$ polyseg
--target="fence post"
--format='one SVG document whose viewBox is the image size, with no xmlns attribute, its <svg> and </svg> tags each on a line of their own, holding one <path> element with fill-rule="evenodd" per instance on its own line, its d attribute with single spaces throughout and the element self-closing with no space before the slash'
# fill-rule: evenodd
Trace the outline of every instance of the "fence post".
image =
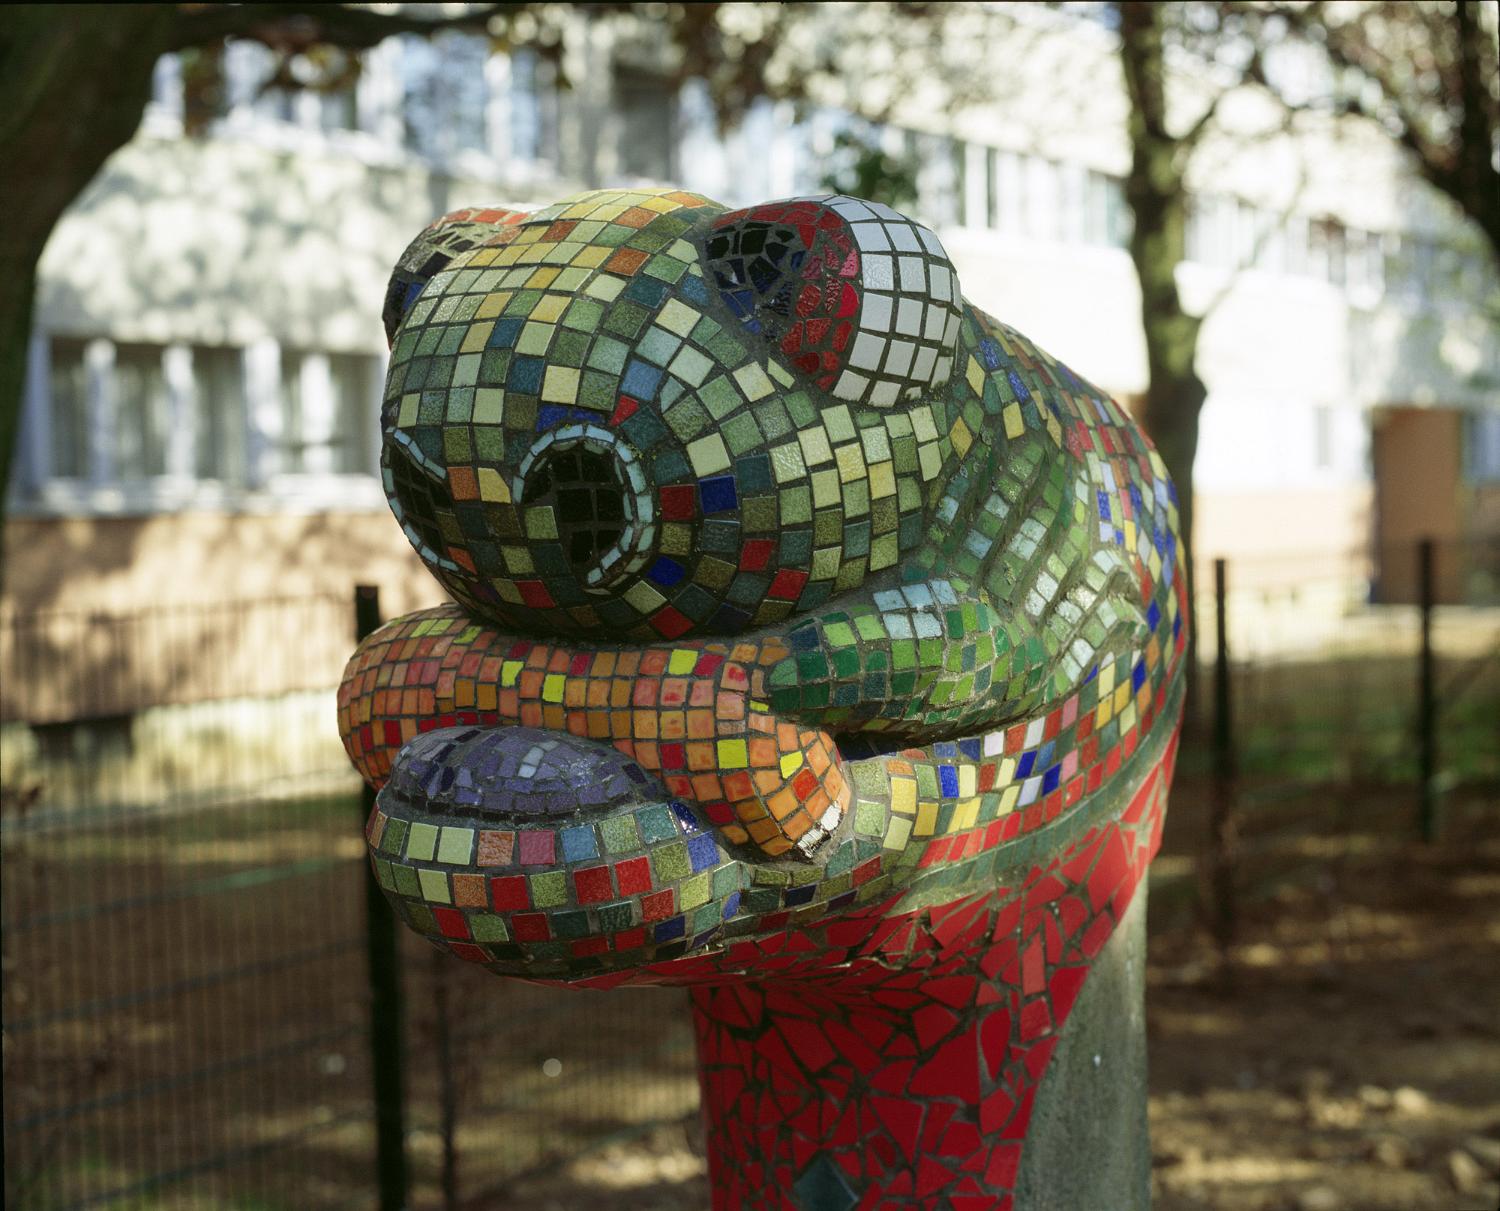
<svg viewBox="0 0 1500 1211">
<path fill-rule="evenodd" d="M 1435 842 L 1438 834 L 1437 774 L 1438 770 L 1435 662 L 1432 640 L 1432 623 L 1435 600 L 1435 544 L 1430 537 L 1418 542 L 1418 565 L 1420 632 L 1418 687 L 1419 818 L 1421 836 L 1426 843 Z"/>
<path fill-rule="evenodd" d="M 1235 768 L 1232 726 L 1232 703 L 1227 633 L 1227 568 L 1225 558 L 1216 558 L 1214 564 L 1216 650 L 1215 655 L 1212 743 L 1212 793 L 1210 810 L 1209 867 L 1210 920 L 1221 963 L 1225 963 L 1235 934 L 1236 912 L 1234 883 L 1236 838 L 1237 829 L 1234 810 Z"/>
<path fill-rule="evenodd" d="M 434 1020 L 434 1039 L 439 1089 L 442 1211 L 459 1211 L 458 1161 L 456 1141 L 458 1109 L 457 1072 L 455 1067 L 452 1040 L 452 1013 L 449 994 L 451 971 L 454 965 L 449 954 L 435 948 L 429 954 Z"/>
<path fill-rule="evenodd" d="M 408 1176 L 405 1146 L 402 1015 L 397 936 L 393 914 L 374 876 L 373 869 L 365 863 L 365 881 L 367 961 L 370 996 L 370 1042 L 375 1106 L 376 1164 L 379 1194 L 378 1211 L 404 1211 L 407 1202 Z M 360 585 L 355 587 L 355 638 L 362 640 L 378 628 L 381 622 L 378 586 Z M 375 791 L 366 784 L 362 789 L 362 807 L 366 820 L 374 807 Z"/>
</svg>

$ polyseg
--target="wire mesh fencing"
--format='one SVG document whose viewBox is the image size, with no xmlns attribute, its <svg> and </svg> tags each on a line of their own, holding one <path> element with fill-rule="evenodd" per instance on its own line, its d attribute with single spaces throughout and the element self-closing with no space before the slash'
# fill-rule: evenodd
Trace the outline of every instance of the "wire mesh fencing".
<svg viewBox="0 0 1500 1211">
<path fill-rule="evenodd" d="M 1500 697 L 1500 541 L 1441 544 L 1414 542 L 1354 553 L 1331 553 L 1299 560 L 1242 558 L 1200 566 L 1196 584 L 1201 674 L 1194 735 L 1184 749 L 1184 773 L 1175 799 L 1198 792 L 1208 801 L 1200 891 L 1205 918 L 1223 947 L 1231 940 L 1236 897 L 1266 894 L 1293 881 L 1328 883 L 1356 833 L 1436 837 L 1454 813 L 1492 812 L 1500 803 L 1500 746 L 1496 742 Z"/>
<path fill-rule="evenodd" d="M 414 937 L 401 937 L 398 968 L 407 999 L 402 1047 L 372 1053 L 361 792 L 336 736 L 333 688 L 353 643 L 353 612 L 346 597 L 220 603 L 127 614 L 59 610 L 0 618 L 0 762 L 4 772 L 0 822 L 0 939 L 3 945 L 5 1207 L 31 1211 L 102 1207 L 316 1211 L 377 1205 L 374 1065 L 405 1064 L 411 1207 L 450 1206 L 639 1124 L 690 1114 L 696 1105 L 689 1022 L 681 995 L 648 990 L 607 998 L 514 984 L 443 962 Z"/>
<path fill-rule="evenodd" d="M 578 992 L 502 980 L 445 957 L 402 929 L 381 942 L 366 903 L 362 793 L 336 737 L 333 688 L 352 646 L 356 619 L 348 597 L 209 604 L 118 615 L 62 610 L 0 617 L 0 939 L 3 949 L 5 1207 L 28 1211 L 126 1207 L 143 1211 L 311 1211 L 388 1206 L 459 1211 L 506 1204 L 508 1190 L 599 1144 L 692 1116 L 698 1104 L 691 1027 L 683 994 L 659 989 Z M 1426 582 L 1416 546 L 1300 560 L 1240 558 L 1225 566 L 1219 595 L 1211 564 L 1199 568 L 1200 725 L 1184 743 L 1174 809 L 1220 794 L 1222 832 L 1206 831 L 1201 866 L 1153 890 L 1154 907 L 1183 895 L 1233 920 L 1235 900 L 1296 879 L 1325 879 L 1339 852 L 1373 830 L 1414 836 L 1428 810 L 1437 829 L 1455 812 L 1491 810 L 1500 799 L 1500 596 L 1496 544 L 1433 551 Z M 387 946 L 401 1012 L 387 1019 L 370 956 Z M 1224 724 L 1214 747 L 1215 662 Z M 397 1092 L 378 1115 L 376 1089 Z"/>
</svg>

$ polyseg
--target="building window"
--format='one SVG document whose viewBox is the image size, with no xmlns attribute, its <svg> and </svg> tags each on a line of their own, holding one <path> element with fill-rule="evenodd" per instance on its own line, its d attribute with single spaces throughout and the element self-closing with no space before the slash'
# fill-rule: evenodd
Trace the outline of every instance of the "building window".
<svg viewBox="0 0 1500 1211">
<path fill-rule="evenodd" d="M 1255 262 L 1267 226 L 1265 218 L 1260 209 L 1241 199 L 1235 199 L 1233 218 L 1233 265 L 1238 270 L 1250 268 Z"/>
<path fill-rule="evenodd" d="M 120 344 L 115 346 L 113 385 L 113 426 L 111 447 L 115 480 L 122 483 L 137 482 L 166 474 L 171 410 L 171 403 L 163 363 L 164 348 L 156 345 Z"/>
<path fill-rule="evenodd" d="M 302 477 L 283 486 L 304 501 L 326 497 L 337 505 L 374 503 L 379 497 L 347 482 L 350 476 L 375 482 L 383 358 L 371 355 L 288 350 L 117 343 L 105 339 L 56 336 L 39 341 L 35 363 L 46 394 L 29 385 L 17 480 L 23 496 L 50 508 L 151 510 L 190 507 L 199 499 L 221 504 L 227 492 L 275 486 L 277 476 Z M 213 487 L 200 497 L 195 484 Z M 279 379 L 266 373 L 279 364 Z"/>
<path fill-rule="evenodd" d="M 293 96 L 288 89 L 271 85 L 277 62 L 276 54 L 266 46 L 250 41 L 232 41 L 226 49 L 223 68 L 226 77 L 229 106 L 251 111 L 260 118 L 289 123 L 294 120 Z"/>
<path fill-rule="evenodd" d="M 54 337 L 50 342 L 50 471 L 53 478 L 86 479 L 90 476 L 89 439 L 90 434 L 88 369 L 86 355 L 87 343 L 81 340 Z"/>
<path fill-rule="evenodd" d="M 1321 470 L 1332 466 L 1333 458 L 1333 439 L 1334 417 L 1333 409 L 1326 405 L 1318 405 L 1313 408 L 1314 435 L 1313 450 L 1315 467 Z"/>
<path fill-rule="evenodd" d="M 159 56 L 153 69 L 151 102 L 162 110 L 181 118 L 183 95 L 181 58 L 176 52 Z"/>
<path fill-rule="evenodd" d="M 1111 176 L 1105 178 L 1105 185 L 1104 189 L 1108 214 L 1108 236 L 1111 246 L 1123 248 L 1128 246 L 1133 229 L 1134 217 L 1125 196 L 1123 180 Z"/>
<path fill-rule="evenodd" d="M 1024 227 L 1024 188 L 1021 156 L 1013 151 L 997 151 L 995 162 L 995 205 L 997 229 L 1015 235 L 1023 234 Z"/>
<path fill-rule="evenodd" d="M 1238 225 L 1238 207 L 1235 199 L 1220 194 L 1206 194 L 1190 198 L 1186 237 L 1186 256 L 1188 260 L 1204 265 L 1231 268 L 1237 267 L 1237 253 L 1240 248 Z"/>
<path fill-rule="evenodd" d="M 1257 220 L 1260 226 L 1257 232 L 1254 263 L 1255 267 L 1270 273 L 1284 273 L 1286 268 L 1287 244 L 1286 222 L 1284 217 L 1267 211 L 1257 211 Z"/>
<path fill-rule="evenodd" d="M 951 227 L 959 223 L 961 214 L 960 169 L 962 150 L 961 144 L 944 136 L 906 131 L 907 158 L 916 165 L 917 195 L 921 221 L 931 228 Z"/>
<path fill-rule="evenodd" d="M 1382 237 L 1372 233 L 1356 230 L 1346 232 L 1347 248 L 1347 283 L 1352 289 L 1368 294 L 1372 293 L 1379 294 L 1383 289 L 1384 254 Z"/>
<path fill-rule="evenodd" d="M 992 148 L 985 148 L 985 194 L 986 202 L 985 225 L 993 230 L 1000 227 L 1000 202 L 998 189 L 999 169 L 999 150 Z"/>
<path fill-rule="evenodd" d="M 967 227 L 976 227 L 980 225 L 985 207 L 982 200 L 971 199 L 969 195 L 970 178 L 968 170 L 967 147 L 962 141 L 955 140 L 951 143 L 953 160 L 953 192 L 957 224 Z"/>
<path fill-rule="evenodd" d="M 309 355 L 283 348 L 280 355 L 280 432 L 271 469 L 273 473 L 295 474 L 308 472 L 316 459 L 316 451 L 327 446 L 327 435 L 316 431 L 323 427 L 316 423 L 317 404 L 308 397 L 316 395 L 316 388 L 309 392 L 305 383 L 310 376 Z"/>
<path fill-rule="evenodd" d="M 1310 226 L 1305 216 L 1298 214 L 1287 215 L 1284 225 L 1284 271 L 1291 275 L 1305 276 L 1314 272 L 1310 249 Z"/>
<path fill-rule="evenodd" d="M 196 420 L 194 435 L 194 474 L 198 479 L 239 486 L 247 479 L 246 437 L 247 425 L 243 356 L 239 348 L 199 347 L 193 350 L 192 358 Z"/>
<path fill-rule="evenodd" d="M 1085 179 L 1084 217 L 1083 238 L 1089 245 L 1113 245 L 1113 227 L 1111 222 L 1109 188 L 1112 179 L 1099 172 L 1088 170 Z"/>
<path fill-rule="evenodd" d="M 1415 236 L 1392 235 L 1387 243 L 1385 273 L 1388 282 L 1400 293 L 1409 297 L 1424 298 L 1431 294 L 1435 286 L 1436 248 L 1431 241 Z"/>
<path fill-rule="evenodd" d="M 677 109 L 675 96 L 662 77 L 617 64 L 614 71 L 614 109 L 619 121 L 619 164 L 624 177 L 661 182 L 669 181 L 675 174 L 673 152 L 677 143 Z"/>
<path fill-rule="evenodd" d="M 543 60 L 533 51 L 521 49 L 513 52 L 510 58 L 509 92 L 510 154 L 517 162 L 555 165 L 558 160 L 558 114 L 555 64 Z"/>
<path fill-rule="evenodd" d="M 1346 278 L 1346 247 L 1344 226 L 1335 220 L 1326 218 L 1312 221 L 1309 226 L 1309 267 L 1313 275 L 1337 285 L 1344 285 Z"/>
<path fill-rule="evenodd" d="M 1053 240 L 1058 238 L 1060 233 L 1061 197 L 1059 166 L 1054 162 L 1035 156 L 1026 156 L 1022 200 L 1025 216 L 1025 232 L 1035 238 Z"/>
<path fill-rule="evenodd" d="M 285 475 L 373 473 L 377 359 L 362 355 L 330 354 L 283 349 L 281 355 L 281 431 L 274 471 Z"/>
<path fill-rule="evenodd" d="M 1082 244 L 1090 242 L 1088 234 L 1088 171 L 1081 165 L 1070 161 L 1056 165 L 1058 211 L 1057 216 L 1057 237 L 1068 244 Z"/>
<path fill-rule="evenodd" d="M 1440 244 L 1435 249 L 1435 269 L 1437 293 L 1441 297 L 1450 299 L 1479 300 L 1487 289 L 1486 272 L 1487 261 L 1483 253 L 1472 247 L 1467 249 L 1451 244 Z"/>
<path fill-rule="evenodd" d="M 322 82 L 311 94 L 320 127 L 325 130 L 355 130 L 361 127 L 357 85 L 360 73 L 359 61 L 354 51 L 337 48 L 325 48 L 326 58 L 316 66 Z"/>
<path fill-rule="evenodd" d="M 404 140 L 409 149 L 441 161 L 465 152 L 486 152 L 489 147 L 487 132 L 488 88 L 485 69 L 490 43 L 484 36 L 448 31 L 429 38 L 409 34 L 402 41 L 401 74 L 403 93 Z"/>
<path fill-rule="evenodd" d="M 1205 263 L 1209 241 L 1206 233 L 1209 221 L 1210 198 L 1205 195 L 1189 197 L 1184 234 L 1184 257 L 1188 262 Z"/>
<path fill-rule="evenodd" d="M 509 111 L 511 120 L 510 141 L 512 155 L 517 160 L 533 162 L 541 158 L 542 126 L 537 82 L 538 58 L 534 52 L 518 50 L 510 57 L 510 81 L 511 91 Z"/>
<path fill-rule="evenodd" d="M 327 131 L 359 129 L 360 117 L 356 92 L 361 60 L 355 51 L 323 46 L 285 59 L 262 44 L 249 40 L 232 40 L 219 56 L 215 51 L 194 51 L 190 74 L 219 95 L 209 97 L 211 111 L 220 116 L 232 110 L 252 113 L 262 120 Z M 182 94 L 181 71 L 179 67 L 177 93 Z"/>
<path fill-rule="evenodd" d="M 1500 410 L 1491 409 L 1468 413 L 1465 427 L 1465 462 L 1468 481 L 1472 484 L 1500 484 Z"/>
<path fill-rule="evenodd" d="M 382 376 L 379 358 L 356 354 L 331 354 L 328 358 L 333 395 L 334 427 L 333 471 L 343 474 L 376 474 L 376 447 L 375 434 L 378 427 L 377 399 Z"/>
<path fill-rule="evenodd" d="M 994 190 L 994 149 L 967 143 L 959 145 L 959 164 L 962 170 L 960 195 L 963 205 L 963 225 L 974 229 L 993 229 L 996 217 Z"/>
</svg>

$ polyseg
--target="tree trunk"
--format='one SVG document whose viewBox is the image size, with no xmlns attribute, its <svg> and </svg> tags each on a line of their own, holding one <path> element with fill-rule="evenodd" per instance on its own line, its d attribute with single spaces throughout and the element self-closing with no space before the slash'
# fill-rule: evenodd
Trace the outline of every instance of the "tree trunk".
<svg viewBox="0 0 1500 1211">
<path fill-rule="evenodd" d="M 1479 5 L 1471 0 L 1459 0 L 1454 9 L 1458 83 L 1461 112 L 1455 176 L 1456 189 L 1449 192 L 1485 233 L 1497 265 L 1500 265 L 1500 176 L 1492 162 L 1498 107 L 1489 93 L 1481 60 L 1496 51 L 1479 18 Z"/>
<path fill-rule="evenodd" d="M 1133 157 L 1125 183 L 1125 196 L 1135 219 L 1128 247 L 1139 280 L 1148 375 L 1141 420 L 1161 455 L 1177 491 L 1183 549 L 1182 566 L 1192 573 L 1193 531 L 1193 464 L 1197 449 L 1199 414 L 1207 392 L 1194 367 L 1201 319 L 1183 311 L 1174 272 L 1184 258 L 1188 200 L 1183 177 L 1181 144 L 1168 132 L 1161 8 L 1156 4 L 1130 0 L 1118 4 L 1122 68 L 1129 104 L 1128 128 Z M 1196 629 L 1191 593 L 1189 605 L 1188 719 L 1193 720 L 1197 700 Z"/>
<path fill-rule="evenodd" d="M 0 54 L 0 160 L 10 181 L 4 225 L 0 225 L 0 418 L 0 524 L 3 518 L 19 423 L 36 289 L 35 276 L 40 256 L 57 221 L 113 153 L 134 137 L 150 95 L 154 65 L 164 47 L 174 15 L 171 4 L 87 6 L 20 5 L 9 8 Z"/>
</svg>

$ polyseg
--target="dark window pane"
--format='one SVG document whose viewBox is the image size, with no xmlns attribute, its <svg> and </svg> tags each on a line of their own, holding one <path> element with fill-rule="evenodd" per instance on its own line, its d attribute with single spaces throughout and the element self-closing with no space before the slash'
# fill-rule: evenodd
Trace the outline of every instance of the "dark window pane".
<svg viewBox="0 0 1500 1211">
<path fill-rule="evenodd" d="M 53 338 L 50 343 L 50 440 L 50 476 L 65 478 L 86 478 L 89 473 L 89 430 L 87 376 L 84 341 L 64 338 Z"/>
<path fill-rule="evenodd" d="M 196 411 L 194 470 L 196 478 L 232 484 L 244 483 L 246 422 L 242 352 L 238 349 L 202 347 L 193 350 Z"/>
<path fill-rule="evenodd" d="M 615 73 L 615 109 L 620 121 L 620 167 L 625 176 L 667 182 L 673 175 L 672 151 L 675 145 L 676 97 L 664 80 L 656 76 L 617 66 Z"/>
<path fill-rule="evenodd" d="M 115 478 L 122 482 L 140 481 L 165 474 L 169 415 L 169 400 L 163 368 L 163 349 L 158 345 L 123 345 L 116 346 L 114 379 L 115 407 L 113 443 Z"/>
</svg>

